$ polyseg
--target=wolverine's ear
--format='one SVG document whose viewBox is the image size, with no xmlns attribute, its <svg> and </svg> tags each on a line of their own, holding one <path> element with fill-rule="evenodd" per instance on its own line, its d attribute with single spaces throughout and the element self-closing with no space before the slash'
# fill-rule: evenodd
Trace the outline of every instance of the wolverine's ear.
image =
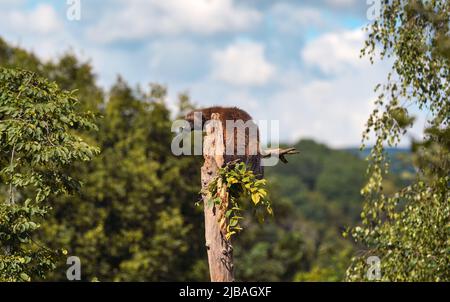
<svg viewBox="0 0 450 302">
<path fill-rule="evenodd" d="M 186 114 L 185 120 L 189 122 L 191 130 L 202 130 L 205 122 L 204 119 L 204 115 L 203 115 L 201 110 L 194 110 Z M 197 121 L 196 119 L 198 118 L 199 120 Z"/>
<path fill-rule="evenodd" d="M 185 116 L 185 120 L 190 121 L 188 120 L 192 119 L 193 115 L 193 111 L 188 112 Z"/>
</svg>

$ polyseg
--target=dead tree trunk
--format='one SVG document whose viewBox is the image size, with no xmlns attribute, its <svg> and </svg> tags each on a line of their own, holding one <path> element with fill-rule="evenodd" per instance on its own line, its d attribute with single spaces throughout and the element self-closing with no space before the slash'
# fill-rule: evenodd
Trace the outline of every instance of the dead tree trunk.
<svg viewBox="0 0 450 302">
<path fill-rule="evenodd" d="M 223 126 L 218 113 L 213 113 L 210 120 L 205 126 L 206 135 L 203 142 L 203 148 L 204 164 L 201 169 L 202 195 L 204 205 L 205 225 L 205 235 L 211 281 L 216 282 L 229 282 L 234 281 L 233 264 L 233 251 L 231 241 L 226 239 L 226 228 L 223 223 L 219 223 L 219 221 L 224 221 L 226 211 L 228 207 L 228 199 L 227 192 L 222 192 L 220 197 L 222 200 L 220 204 L 215 204 L 212 200 L 208 193 L 208 185 L 216 178 L 218 171 L 224 164 L 225 147 Z M 282 162 L 287 163 L 285 156 L 298 153 L 298 151 L 293 148 L 282 149 L 277 147 L 276 149 L 261 151 L 261 157 L 268 157 L 275 156 L 280 158 Z"/>
<path fill-rule="evenodd" d="M 216 282 L 229 282 L 234 281 L 233 266 L 233 259 L 231 242 L 225 238 L 226 231 L 221 228 L 219 221 L 225 214 L 227 205 L 216 205 L 208 199 L 212 198 L 205 193 L 202 196 L 204 204 L 205 226 L 205 235 L 211 281 Z M 219 114 L 213 114 L 211 118 L 211 122 L 206 125 L 206 135 L 204 139 L 203 149 L 204 163 L 201 170 L 202 192 L 207 192 L 209 183 L 216 177 L 219 169 L 223 166 L 225 149 L 223 138 L 223 129 L 219 118 Z"/>
</svg>

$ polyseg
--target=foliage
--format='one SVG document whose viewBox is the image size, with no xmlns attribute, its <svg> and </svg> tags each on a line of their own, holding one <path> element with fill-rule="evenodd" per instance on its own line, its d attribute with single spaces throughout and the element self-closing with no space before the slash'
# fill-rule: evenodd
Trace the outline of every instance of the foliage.
<svg viewBox="0 0 450 302">
<path fill-rule="evenodd" d="M 73 129 L 96 129 L 90 113 L 80 114 L 74 110 L 78 103 L 73 92 L 62 91 L 55 83 L 51 83 L 31 72 L 0 68 L 0 181 L 8 186 L 3 200 L 0 204 L 0 246 L 1 250 L 0 261 L 0 280 L 13 281 L 28 281 L 39 277 L 43 278 L 46 272 L 55 267 L 54 262 L 60 251 L 49 250 L 35 241 L 36 233 L 45 221 L 49 208 L 46 202 L 50 196 L 78 191 L 81 183 L 71 177 L 64 169 L 73 161 L 89 161 L 99 150 L 90 146 L 74 133 Z"/>
<path fill-rule="evenodd" d="M 447 0 L 419 1 L 395 0 L 384 3 L 380 18 L 369 26 L 369 37 L 361 54 L 368 55 L 372 61 L 377 55 L 376 49 L 381 48 L 380 57 L 393 57 L 393 69 L 384 85 L 376 86 L 380 93 L 376 103 L 376 108 L 369 119 L 363 140 L 368 140 L 371 130 L 375 133 L 376 143 L 370 154 L 369 180 L 362 190 L 366 203 L 361 214 L 363 225 L 352 229 L 351 234 L 356 241 L 366 246 L 367 250 L 360 256 L 354 257 L 352 264 L 347 273 L 347 280 L 366 280 L 367 267 L 365 263 L 366 256 L 375 255 L 381 259 L 382 280 L 397 281 L 450 281 L 450 229 L 449 225 L 450 211 L 449 185 L 450 181 L 450 137 L 449 132 L 450 102 L 450 78 L 448 36 L 450 17 L 450 4 Z M 387 194 L 383 181 L 389 169 L 389 164 L 384 151 L 384 145 L 396 145 L 414 121 L 409 112 L 410 107 L 427 112 L 427 127 L 424 134 L 424 140 L 413 144 L 413 161 L 418 172 L 414 181 L 394 194 Z"/>
<path fill-rule="evenodd" d="M 264 214 L 266 213 L 273 215 L 271 204 L 267 196 L 267 190 L 265 189 L 266 179 L 257 179 L 252 170 L 248 169 L 244 162 L 231 162 L 219 169 L 218 174 L 209 185 L 207 194 L 212 202 L 224 208 L 225 212 L 225 216 L 220 218 L 219 225 L 227 230 L 226 237 L 228 240 L 233 235 L 242 230 L 240 222 L 243 218 L 241 213 L 243 209 L 239 202 L 241 198 L 250 198 L 254 207 L 254 211 L 260 222 L 264 222 Z"/>
<path fill-rule="evenodd" d="M 47 213 L 46 220 L 37 231 L 35 241 L 40 241 L 52 251 L 64 246 L 69 255 L 79 256 L 81 260 L 82 280 L 122 281 L 208 281 L 207 254 L 204 246 L 203 215 L 201 208 L 192 206 L 192 202 L 199 199 L 201 157 L 173 157 L 170 150 L 172 116 L 181 116 L 194 107 L 185 93 L 179 95 L 179 109 L 170 113 L 164 94 L 165 88 L 153 85 L 149 90 L 131 86 L 119 78 L 111 88 L 103 90 L 96 83 L 96 77 L 89 62 L 82 62 L 69 52 L 49 62 L 42 62 L 33 55 L 17 47 L 12 47 L 0 39 L 0 65 L 15 68 L 25 68 L 58 83 L 62 90 L 76 90 L 79 105 L 75 108 L 80 114 L 88 110 L 104 117 L 97 121 L 99 132 L 78 130 L 74 132 L 91 145 L 98 145 L 103 152 L 88 163 L 73 163 L 63 169 L 66 174 L 83 181 L 80 194 L 47 198 L 46 203 L 54 209 Z M 302 155 L 290 157 L 288 165 L 267 167 L 266 172 L 274 215 L 269 223 L 260 224 L 253 218 L 251 211 L 242 211 L 244 232 L 235 237 L 233 242 L 236 279 L 243 281 L 296 281 L 311 280 L 332 281 L 342 280 L 354 247 L 351 241 L 341 238 L 340 233 L 345 225 L 354 224 L 359 215 L 361 203 L 360 188 L 364 182 L 365 161 L 345 150 L 334 150 L 310 140 L 302 140 L 295 145 Z M 46 275 L 46 280 L 66 281 L 66 259 L 56 258 L 56 269 Z M 385 188 L 393 192 L 398 179 L 394 174 L 385 180 Z M 0 184 L 0 196 L 8 196 L 8 187 Z M 250 202 L 239 203 L 244 208 L 250 206 Z M 24 198 L 32 193 L 23 191 Z"/>
<path fill-rule="evenodd" d="M 11 47 L 0 39 L 0 65 L 26 68 L 57 82 L 64 89 L 76 89 L 80 102 L 79 111 L 91 110 L 104 117 L 98 121 L 99 132 L 76 131 L 86 141 L 101 147 L 102 153 L 87 164 L 74 163 L 66 168 L 66 172 L 85 182 L 79 195 L 50 198 L 48 202 L 54 210 L 49 213 L 47 223 L 39 229 L 39 239 L 51 248 L 63 246 L 68 250 L 68 254 L 81 258 L 82 280 L 110 281 L 115 280 L 137 281 L 168 280 L 176 281 L 189 280 L 206 280 L 208 275 L 202 228 L 203 219 L 200 210 L 191 204 L 198 196 L 199 183 L 191 180 L 200 178 L 200 158 L 175 158 L 170 151 L 170 143 L 172 139 L 170 112 L 165 103 L 165 87 L 153 83 L 148 92 L 138 87 L 132 88 L 120 77 L 115 85 L 106 91 L 99 88 L 90 63 L 80 61 L 70 52 L 52 61 L 40 62 L 35 56 L 16 47 Z M 49 280 L 67 280 L 65 273 L 67 267 L 65 259 L 58 259 L 57 268 L 45 277 Z M 187 94 L 180 94 L 180 109 L 185 110 L 191 106 Z"/>
<path fill-rule="evenodd" d="M 81 62 L 69 52 L 50 62 L 42 62 L 20 48 L 9 46 L 0 39 L 0 65 L 26 68 L 57 82 L 61 88 L 71 90 L 76 89 L 79 100 L 78 112 L 90 110 L 104 117 L 98 121 L 99 132 L 76 131 L 85 141 L 100 146 L 103 152 L 87 164 L 73 163 L 64 170 L 75 178 L 83 180 L 84 184 L 79 195 L 47 199 L 54 210 L 47 214 L 47 222 L 41 226 L 37 237 L 51 249 L 65 247 L 70 255 L 80 256 L 82 269 L 82 280 L 116 280 L 137 281 L 141 280 L 206 281 L 209 275 L 204 244 L 203 213 L 199 207 L 193 207 L 191 203 L 199 198 L 201 157 L 173 157 L 167 147 L 172 137 L 169 131 L 171 120 L 164 98 L 161 93 L 143 92 L 141 88 L 132 88 L 120 78 L 111 89 L 103 91 L 95 84 L 95 76 L 89 63 Z M 245 232 L 236 237 L 233 245 L 237 280 L 248 281 L 292 281 L 298 272 L 309 272 L 313 267 L 346 266 L 348 260 L 333 256 L 344 246 L 352 248 L 351 242 L 339 238 L 338 233 L 347 221 L 353 222 L 359 210 L 359 188 L 366 163 L 347 152 L 332 150 L 312 141 L 301 141 L 295 146 L 302 152 L 301 156 L 291 157 L 289 165 L 266 168 L 275 214 L 271 223 L 258 224 L 248 211 L 243 211 Z M 57 268 L 46 276 L 47 280 L 66 280 L 65 273 L 67 266 L 64 259 L 57 259 Z M 172 116 L 181 116 L 194 107 L 184 92 L 179 97 L 179 110 Z M 337 179 L 347 179 L 354 184 L 351 189 L 330 184 Z M 343 274 L 336 268 L 334 276 L 328 275 L 326 280 L 342 280 Z M 343 264 L 332 264 L 325 259 L 339 259 Z M 253 266 L 258 262 L 265 262 L 266 266 Z M 8 191 L 0 186 L 0 195 Z M 326 168 L 338 162 L 337 168 Z M 152 238 L 165 238 L 157 243 Z"/>
<path fill-rule="evenodd" d="M 321 282 L 325 281 L 332 282 L 338 282 L 342 281 L 344 275 L 347 268 L 348 263 L 353 253 L 353 247 L 346 245 L 342 245 L 338 251 L 330 250 L 335 248 L 335 246 L 330 246 L 321 250 L 318 256 L 318 261 L 313 265 L 309 271 L 301 271 L 296 274 L 293 281 L 302 282 Z"/>
<path fill-rule="evenodd" d="M 361 209 L 361 198 L 358 186 L 363 186 L 366 163 L 357 156 L 345 150 L 334 150 L 310 140 L 302 140 L 293 146 L 302 152 L 300 156 L 294 156 L 289 159 L 289 164 L 266 168 L 268 183 L 268 189 L 271 193 L 272 206 L 276 214 L 269 224 L 253 224 L 251 219 L 245 219 L 245 230 L 234 240 L 236 279 L 244 281 L 321 281 L 330 281 L 343 280 L 354 248 L 350 240 L 342 239 L 340 235 L 345 226 L 356 223 Z M 264 263 L 265 265 L 255 266 L 251 263 Z M 344 183 L 351 183 L 351 186 L 343 186 Z"/>
<path fill-rule="evenodd" d="M 68 244 L 69 253 L 82 258 L 83 280 L 90 280 L 95 277 L 102 281 L 137 281 L 182 280 L 184 275 L 176 272 L 186 270 L 194 263 L 184 261 L 185 255 L 194 254 L 193 260 L 202 256 L 196 243 L 200 244 L 201 233 L 196 234 L 192 230 L 201 228 L 195 224 L 201 217 L 196 218 L 188 201 L 196 199 L 197 184 L 188 184 L 189 178 L 181 175 L 194 170 L 190 167 L 194 161 L 175 158 L 170 151 L 170 143 L 172 138 L 170 113 L 163 102 L 164 95 L 160 86 L 155 86 L 147 93 L 132 89 L 120 78 L 111 89 L 108 100 L 100 112 L 104 117 L 99 124 L 98 136 L 93 139 L 102 147 L 102 154 L 91 162 L 84 171 L 77 168 L 87 183 L 80 199 L 76 196 L 53 201 L 53 205 L 59 214 L 54 217 L 50 226 L 44 230 L 43 238 L 53 237 L 51 244 L 59 240 Z M 64 274 L 60 273 L 53 278 L 64 279 Z M 64 272 L 64 262 L 58 272 Z M 188 244 L 191 239 L 195 244 Z"/>
</svg>

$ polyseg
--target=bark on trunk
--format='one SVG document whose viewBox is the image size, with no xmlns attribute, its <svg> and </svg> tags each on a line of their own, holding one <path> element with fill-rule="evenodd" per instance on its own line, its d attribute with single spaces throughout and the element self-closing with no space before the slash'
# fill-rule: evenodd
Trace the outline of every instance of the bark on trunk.
<svg viewBox="0 0 450 302">
<path fill-rule="evenodd" d="M 234 281 L 233 266 L 233 259 L 231 242 L 225 238 L 226 231 L 219 224 L 219 220 L 224 217 L 227 205 L 216 205 L 209 201 L 210 197 L 203 195 L 205 222 L 205 235 L 211 282 L 229 282 Z M 219 168 L 223 166 L 224 162 L 224 146 L 222 125 L 218 114 L 213 114 L 211 120 L 213 121 L 206 125 L 206 135 L 204 138 L 203 150 L 204 162 L 201 171 L 202 190 L 206 191 L 209 184 L 216 176 Z"/>
</svg>

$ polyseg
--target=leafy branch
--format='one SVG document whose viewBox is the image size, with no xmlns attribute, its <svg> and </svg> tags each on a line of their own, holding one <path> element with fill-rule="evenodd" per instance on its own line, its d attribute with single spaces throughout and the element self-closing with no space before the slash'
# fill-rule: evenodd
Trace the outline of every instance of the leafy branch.
<svg viewBox="0 0 450 302">
<path fill-rule="evenodd" d="M 235 161 L 229 163 L 225 166 L 219 169 L 217 177 L 209 184 L 206 194 L 210 197 L 208 206 L 214 204 L 224 209 L 225 215 L 219 218 L 219 222 L 221 229 L 225 230 L 225 235 L 227 240 L 239 232 L 243 229 L 241 223 L 243 219 L 243 208 L 240 202 L 244 199 L 252 200 L 251 204 L 254 208 L 254 212 L 260 222 L 264 221 L 266 214 L 273 215 L 273 211 L 268 196 L 266 187 L 267 181 L 264 179 L 258 179 L 252 171 L 248 169 L 244 163 Z"/>
</svg>

